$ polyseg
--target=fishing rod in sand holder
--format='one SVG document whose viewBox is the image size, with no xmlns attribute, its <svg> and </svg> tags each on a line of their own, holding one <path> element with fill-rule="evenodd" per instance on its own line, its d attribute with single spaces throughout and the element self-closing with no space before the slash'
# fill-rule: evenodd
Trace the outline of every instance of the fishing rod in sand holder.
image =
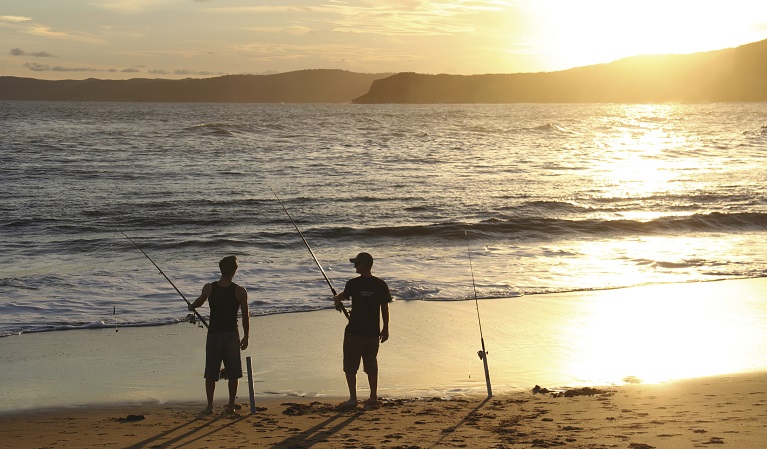
<svg viewBox="0 0 767 449">
<path fill-rule="evenodd" d="M 280 204 L 292 223 L 294 227 L 300 236 L 328 285 L 333 295 L 336 297 L 337 293 L 310 246 L 285 206 L 277 194 L 268 183 L 264 182 L 266 185 L 272 192 L 277 200 Z M 347 310 L 341 303 L 340 306 L 339 311 L 344 313 L 344 314 L 348 320 L 350 318 Z"/>
<path fill-rule="evenodd" d="M 467 246 L 467 250 L 470 266 L 472 281 L 475 302 L 479 326 L 481 341 L 481 346 L 482 348 L 478 353 L 479 358 L 483 361 L 488 397 L 489 398 L 493 396 L 492 391 L 487 358 L 487 353 L 483 336 L 476 289 L 471 256 L 471 252 L 469 246 L 468 232 L 464 230 L 465 237 Z"/>
<path fill-rule="evenodd" d="M 142 249 L 129 237 L 122 231 L 118 231 L 126 238 L 155 266 L 166 280 L 171 284 L 176 291 L 184 300 L 190 307 L 192 305 L 183 294 L 163 271 L 151 258 L 146 252 Z M 208 329 L 208 325 L 205 319 L 201 316 L 197 310 L 193 310 L 194 314 L 201 323 Z M 190 322 L 195 323 L 191 319 Z"/>
</svg>

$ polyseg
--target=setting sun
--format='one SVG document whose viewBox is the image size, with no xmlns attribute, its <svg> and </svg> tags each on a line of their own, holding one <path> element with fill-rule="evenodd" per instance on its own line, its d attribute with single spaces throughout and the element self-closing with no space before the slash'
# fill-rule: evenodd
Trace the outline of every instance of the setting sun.
<svg viewBox="0 0 767 449">
<path fill-rule="evenodd" d="M 683 54 L 732 47 L 752 39 L 756 41 L 764 30 L 764 24 L 744 22 L 744 17 L 767 17 L 767 5 L 751 2 L 702 2 L 689 0 L 675 1 L 649 0 L 641 3 L 604 0 L 589 0 L 577 2 L 555 0 L 543 2 L 526 2 L 533 25 L 535 36 L 531 39 L 541 51 L 542 58 L 549 67 L 559 69 L 608 62 L 634 55 L 653 54 Z"/>
</svg>

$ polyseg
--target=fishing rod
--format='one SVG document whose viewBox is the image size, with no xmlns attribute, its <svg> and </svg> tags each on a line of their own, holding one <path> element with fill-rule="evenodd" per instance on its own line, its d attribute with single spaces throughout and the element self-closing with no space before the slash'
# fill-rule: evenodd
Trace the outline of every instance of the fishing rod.
<svg viewBox="0 0 767 449">
<path fill-rule="evenodd" d="M 278 201 L 289 218 L 300 236 L 328 285 L 334 297 L 337 296 L 336 291 L 310 246 L 285 206 L 277 194 L 268 183 L 264 182 L 266 185 L 272 192 L 277 200 Z M 349 314 L 343 304 L 339 303 L 337 310 L 344 313 L 344 314 L 348 320 L 350 318 Z"/>
<path fill-rule="evenodd" d="M 191 304 L 183 294 L 163 271 L 150 257 L 146 252 L 142 249 L 129 237 L 122 231 L 118 231 L 126 238 L 154 265 L 165 278 L 173 287 L 176 291 L 184 300 L 188 305 L 191 308 Z M 208 325 L 206 321 L 199 313 L 196 309 L 192 309 L 194 314 L 201 323 L 208 329 Z"/>
<path fill-rule="evenodd" d="M 483 335 L 478 303 L 476 287 L 473 270 L 473 266 L 471 256 L 471 252 L 469 246 L 469 241 L 467 231 L 464 230 L 465 237 L 467 246 L 467 250 L 470 266 L 474 296 L 479 326 L 482 349 L 478 353 L 479 358 L 483 361 L 488 397 L 489 398 L 493 396 L 492 391 L 487 358 L 487 352 L 485 348 L 485 344 Z"/>
</svg>

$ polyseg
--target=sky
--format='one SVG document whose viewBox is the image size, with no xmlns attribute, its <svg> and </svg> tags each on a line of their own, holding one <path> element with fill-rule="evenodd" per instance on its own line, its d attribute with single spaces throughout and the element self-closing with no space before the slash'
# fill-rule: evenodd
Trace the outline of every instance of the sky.
<svg viewBox="0 0 767 449">
<path fill-rule="evenodd" d="M 433 2 L 409 0 L 0 0 L 0 75 L 47 79 L 203 78 L 232 74 L 265 74 L 307 69 L 340 69 L 364 73 L 386 73 L 403 72 L 465 74 L 543 72 L 607 62 L 639 54 L 690 53 L 728 48 L 767 39 L 767 0 L 445 0 Z"/>
</svg>

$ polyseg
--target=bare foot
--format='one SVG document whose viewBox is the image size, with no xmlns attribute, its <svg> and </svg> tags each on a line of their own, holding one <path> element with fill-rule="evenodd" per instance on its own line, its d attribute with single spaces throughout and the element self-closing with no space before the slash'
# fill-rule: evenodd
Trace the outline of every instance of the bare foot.
<svg viewBox="0 0 767 449">
<path fill-rule="evenodd" d="M 337 405 L 336 408 L 342 410 L 346 410 L 353 409 L 357 407 L 357 401 L 355 400 L 350 399 Z"/>
</svg>

